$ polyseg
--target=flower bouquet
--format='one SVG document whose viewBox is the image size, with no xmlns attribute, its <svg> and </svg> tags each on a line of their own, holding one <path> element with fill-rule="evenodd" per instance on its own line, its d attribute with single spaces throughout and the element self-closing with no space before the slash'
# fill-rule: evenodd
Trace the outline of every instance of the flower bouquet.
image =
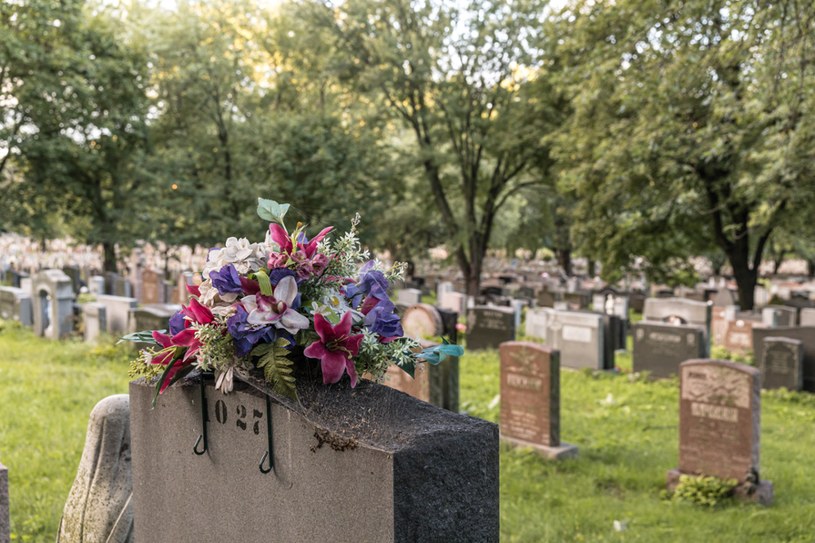
<svg viewBox="0 0 815 543">
<path fill-rule="evenodd" d="M 391 281 L 401 278 L 405 266 L 399 263 L 388 269 L 362 248 L 357 236 L 358 215 L 353 219 L 351 230 L 332 242 L 329 236 L 334 227 L 325 228 L 312 238 L 307 237 L 305 225 L 299 224 L 289 232 L 283 220 L 290 205 L 259 198 L 258 215 L 271 223 L 264 243 L 251 243 L 246 239 L 229 238 L 223 248 L 210 250 L 200 285 L 186 287 L 192 296 L 188 304 L 168 320 L 168 330 L 136 332 L 122 339 L 150 344 L 131 365 L 130 376 L 158 377 L 155 396 L 194 369 L 214 373 L 216 388 L 228 394 L 235 379 L 260 370 L 273 391 L 295 398 L 295 365 L 306 359 L 318 360 L 324 384 L 337 383 L 347 374 L 353 388 L 362 373 L 379 379 L 393 363 L 412 376 L 417 360 L 437 364 L 449 356 L 461 356 L 462 348 L 447 342 L 422 350 L 418 342 L 403 335 L 400 319 L 387 293 Z"/>
</svg>

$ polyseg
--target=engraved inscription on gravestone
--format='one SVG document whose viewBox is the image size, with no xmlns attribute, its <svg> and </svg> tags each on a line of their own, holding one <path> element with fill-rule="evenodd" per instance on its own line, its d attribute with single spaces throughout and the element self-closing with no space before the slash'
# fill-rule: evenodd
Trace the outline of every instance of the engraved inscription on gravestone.
<svg viewBox="0 0 815 543">
<path fill-rule="evenodd" d="M 744 482 L 759 466 L 759 371 L 746 365 L 714 360 L 696 360 L 683 363 L 681 367 L 680 420 L 680 443 L 679 468 L 681 472 L 711 475 L 722 478 L 734 478 Z"/>
<path fill-rule="evenodd" d="M 515 340 L 515 310 L 496 307 L 474 307 L 468 314 L 467 348 L 471 350 L 484 349 L 497 349 L 502 342 Z"/>
<path fill-rule="evenodd" d="M 553 459 L 577 455 L 577 448 L 560 442 L 560 387 L 559 352 L 532 342 L 503 342 L 500 347 L 501 371 L 501 407 L 500 426 L 502 438 L 513 443 L 534 447 L 545 456 Z"/>
<path fill-rule="evenodd" d="M 701 327 L 670 325 L 672 324 L 642 321 L 634 325 L 633 332 L 633 371 L 637 372 L 648 371 L 652 378 L 665 378 L 678 374 L 679 365 L 686 360 L 699 358 L 704 355 L 704 334 Z"/>
</svg>

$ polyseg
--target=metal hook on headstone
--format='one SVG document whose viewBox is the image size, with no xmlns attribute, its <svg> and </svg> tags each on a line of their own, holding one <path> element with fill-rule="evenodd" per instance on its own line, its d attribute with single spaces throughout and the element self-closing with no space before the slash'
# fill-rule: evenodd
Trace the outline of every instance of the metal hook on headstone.
<svg viewBox="0 0 815 543">
<path fill-rule="evenodd" d="M 266 412 L 267 432 L 268 446 L 267 450 L 262 457 L 259 463 L 259 469 L 261 473 L 266 474 L 274 470 L 274 461 L 272 420 L 271 401 L 268 393 L 266 396 Z M 268 468 L 266 465 L 268 460 Z"/>
<path fill-rule="evenodd" d="M 208 449 L 207 418 L 207 409 L 205 391 L 205 385 L 203 376 L 202 374 L 200 382 L 200 398 L 201 410 L 202 432 L 198 437 L 193 448 L 193 452 L 197 455 L 202 455 L 206 453 Z M 199 450 L 199 445 L 203 443 L 203 447 Z"/>
</svg>

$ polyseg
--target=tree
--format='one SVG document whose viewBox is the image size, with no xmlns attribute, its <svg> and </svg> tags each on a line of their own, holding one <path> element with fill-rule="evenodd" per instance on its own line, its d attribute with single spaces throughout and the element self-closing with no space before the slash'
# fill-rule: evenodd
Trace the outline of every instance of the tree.
<svg viewBox="0 0 815 543">
<path fill-rule="evenodd" d="M 570 97 L 574 112 L 558 139 L 556 157 L 563 166 L 561 190 L 576 196 L 573 235 L 582 252 L 602 259 L 604 274 L 630 268 L 638 255 L 645 257 L 651 277 L 666 277 L 688 268 L 685 258 L 717 246 L 727 257 L 737 281 L 741 307 L 751 309 L 759 267 L 772 232 L 795 214 L 806 212 L 813 195 L 813 136 L 812 9 L 791 1 L 756 10 L 750 1 L 645 2 L 623 0 L 612 3 L 576 2 L 555 18 L 547 29 L 549 61 L 560 76 L 561 88 Z"/>
<path fill-rule="evenodd" d="M 474 1 L 466 7 L 445 2 L 398 0 L 363 1 L 352 0 L 336 5 L 304 1 L 306 17 L 319 28 L 329 29 L 335 38 L 336 66 L 343 79 L 351 82 L 359 93 L 382 101 L 388 112 L 412 133 L 414 154 L 467 284 L 468 294 L 478 294 L 482 265 L 498 212 L 511 196 L 522 189 L 542 181 L 531 172 L 542 131 L 534 118 L 528 118 L 530 102 L 519 92 L 533 73 L 530 43 L 543 9 L 539 2 L 505 2 Z"/>
<path fill-rule="evenodd" d="M 84 242 L 103 245 L 105 270 L 116 270 L 115 244 L 132 242 L 133 225 L 126 220 L 129 211 L 139 201 L 140 189 L 146 178 L 140 166 L 140 158 L 147 145 L 145 120 L 147 112 L 145 62 L 142 52 L 128 46 L 117 27 L 120 22 L 108 16 L 103 10 L 93 13 L 82 2 L 72 1 L 55 6 L 48 2 L 15 3 L 12 27 L 13 61 L 7 75 L 14 108 L 12 116 L 20 125 L 14 143 L 25 185 L 20 188 L 23 193 L 35 194 L 40 201 L 37 210 L 47 217 L 62 217 L 70 223 L 70 232 Z"/>
</svg>

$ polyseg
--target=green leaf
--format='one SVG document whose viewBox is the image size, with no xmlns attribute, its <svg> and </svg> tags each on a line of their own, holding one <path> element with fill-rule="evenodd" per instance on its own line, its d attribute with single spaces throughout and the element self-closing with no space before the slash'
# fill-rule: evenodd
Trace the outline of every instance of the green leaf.
<svg viewBox="0 0 815 543">
<path fill-rule="evenodd" d="M 279 346 L 280 340 L 278 340 L 272 349 L 262 356 L 256 365 L 260 368 L 263 368 L 265 380 L 272 385 L 272 388 L 275 393 L 297 400 L 295 381 L 295 377 L 293 376 L 294 362 L 288 358 L 289 351 L 283 347 Z"/>
<path fill-rule="evenodd" d="M 283 225 L 283 219 L 290 206 L 289 204 L 281 204 L 269 199 L 258 198 L 258 202 L 257 213 L 259 217 L 267 221 L 277 223 Z"/>
<path fill-rule="evenodd" d="M 123 336 L 117 341 L 117 345 L 118 344 L 125 342 L 141 343 L 145 344 L 158 345 L 160 344 L 154 339 L 152 335 L 153 331 L 148 330 L 133 333 Z M 166 333 L 166 330 L 160 330 L 161 333 Z"/>
<path fill-rule="evenodd" d="M 415 363 L 411 360 L 403 365 L 397 365 L 398 367 L 404 371 L 412 378 L 414 378 L 415 374 Z"/>
<path fill-rule="evenodd" d="M 258 270 L 254 275 L 259 284 L 261 294 L 268 296 L 272 296 L 273 292 L 272 286 L 268 274 L 263 270 Z"/>
</svg>

